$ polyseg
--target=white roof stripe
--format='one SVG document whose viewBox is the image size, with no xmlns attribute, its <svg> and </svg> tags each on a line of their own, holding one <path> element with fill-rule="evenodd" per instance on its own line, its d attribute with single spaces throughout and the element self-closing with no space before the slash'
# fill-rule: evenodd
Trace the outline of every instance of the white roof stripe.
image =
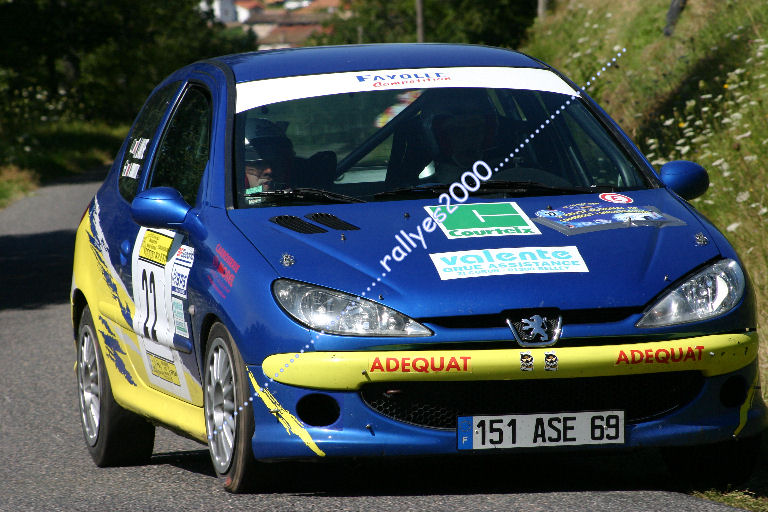
<svg viewBox="0 0 768 512">
<path fill-rule="evenodd" d="M 343 93 L 388 89 L 434 88 L 439 87 L 478 87 L 535 90 L 578 96 L 580 91 L 574 89 L 553 72 L 543 69 L 499 67 L 457 67 L 453 68 L 429 68 L 350 72 L 278 78 L 246 82 L 237 84 L 236 113 L 257 107 L 283 101 Z"/>
</svg>

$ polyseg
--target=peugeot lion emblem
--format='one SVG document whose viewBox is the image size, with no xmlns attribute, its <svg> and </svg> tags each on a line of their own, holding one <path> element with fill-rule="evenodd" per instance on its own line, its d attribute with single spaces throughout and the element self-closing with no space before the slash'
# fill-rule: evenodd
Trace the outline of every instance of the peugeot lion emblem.
<svg viewBox="0 0 768 512">
<path fill-rule="evenodd" d="M 530 316 L 513 320 L 507 317 L 506 322 L 520 347 L 547 347 L 555 344 L 559 338 L 561 330 L 562 317 L 558 314 L 553 312 L 537 313 Z"/>
</svg>

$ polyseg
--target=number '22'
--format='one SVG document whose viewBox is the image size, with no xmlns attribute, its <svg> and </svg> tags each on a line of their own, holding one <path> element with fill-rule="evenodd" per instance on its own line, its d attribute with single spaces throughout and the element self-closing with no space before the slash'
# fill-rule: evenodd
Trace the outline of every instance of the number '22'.
<svg viewBox="0 0 768 512">
<path fill-rule="evenodd" d="M 157 306 L 156 289 L 154 272 L 150 271 L 148 280 L 146 268 L 142 272 L 142 289 L 145 293 L 146 312 L 144 326 L 144 336 L 157 342 L 157 334 L 156 330 L 157 318 Z M 153 320 L 151 328 L 151 334 L 149 328 L 150 310 L 149 299 L 150 293 L 152 296 L 152 303 L 153 311 L 152 316 Z"/>
</svg>

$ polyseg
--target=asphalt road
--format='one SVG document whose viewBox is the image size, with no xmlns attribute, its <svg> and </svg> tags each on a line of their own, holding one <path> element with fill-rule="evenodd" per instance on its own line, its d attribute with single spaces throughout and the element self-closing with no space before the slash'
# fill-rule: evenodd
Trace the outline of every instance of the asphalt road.
<svg viewBox="0 0 768 512">
<path fill-rule="evenodd" d="M 681 493 L 676 479 L 668 474 L 656 453 L 635 453 L 618 456 L 553 455 L 480 458 L 356 461 L 310 464 L 267 464 L 263 486 L 268 492 L 237 496 L 226 493 L 215 476 L 205 447 L 159 428 L 150 466 L 100 469 L 93 464 L 87 452 L 79 422 L 73 365 L 75 354 L 68 304 L 75 227 L 103 175 L 103 171 L 81 180 L 47 186 L 0 212 L 0 456 L 0 510 L 368 510 L 606 510 L 623 511 L 678 510 L 703 511 L 736 510 Z"/>
</svg>

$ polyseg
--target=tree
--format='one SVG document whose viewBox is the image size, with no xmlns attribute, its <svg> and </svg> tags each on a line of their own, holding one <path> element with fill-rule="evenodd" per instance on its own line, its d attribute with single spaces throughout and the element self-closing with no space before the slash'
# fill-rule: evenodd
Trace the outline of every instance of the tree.
<svg viewBox="0 0 768 512">
<path fill-rule="evenodd" d="M 547 8 L 548 10 L 548 0 L 538 0 L 537 7 L 537 18 L 541 20 L 545 19 Z"/>
<path fill-rule="evenodd" d="M 666 17 L 666 25 L 663 31 L 664 35 L 668 37 L 672 35 L 679 17 L 686 5 L 686 0 L 672 0 L 668 11 Z"/>
<path fill-rule="evenodd" d="M 256 49 L 255 36 L 246 32 L 230 33 L 220 24 L 214 23 L 210 12 L 201 10 L 198 0 L 107 0 L 17 0 L 0 3 L 0 86 L 5 85 L 6 101 L 14 101 L 23 91 L 47 91 L 48 97 L 65 97 L 67 111 L 92 118 L 131 120 L 154 85 L 176 68 L 193 61 L 221 54 Z"/>
<path fill-rule="evenodd" d="M 522 42 L 527 28 L 535 19 L 537 8 L 537 0 L 423 0 L 424 36 L 425 41 L 487 44 L 492 46 L 515 47 Z M 314 44 L 345 44 L 383 42 L 412 42 L 416 40 L 416 8 L 414 0 L 345 0 L 342 9 L 327 25 L 328 31 L 314 38 Z M 345 17 L 344 13 L 350 12 L 353 16 Z"/>
</svg>

